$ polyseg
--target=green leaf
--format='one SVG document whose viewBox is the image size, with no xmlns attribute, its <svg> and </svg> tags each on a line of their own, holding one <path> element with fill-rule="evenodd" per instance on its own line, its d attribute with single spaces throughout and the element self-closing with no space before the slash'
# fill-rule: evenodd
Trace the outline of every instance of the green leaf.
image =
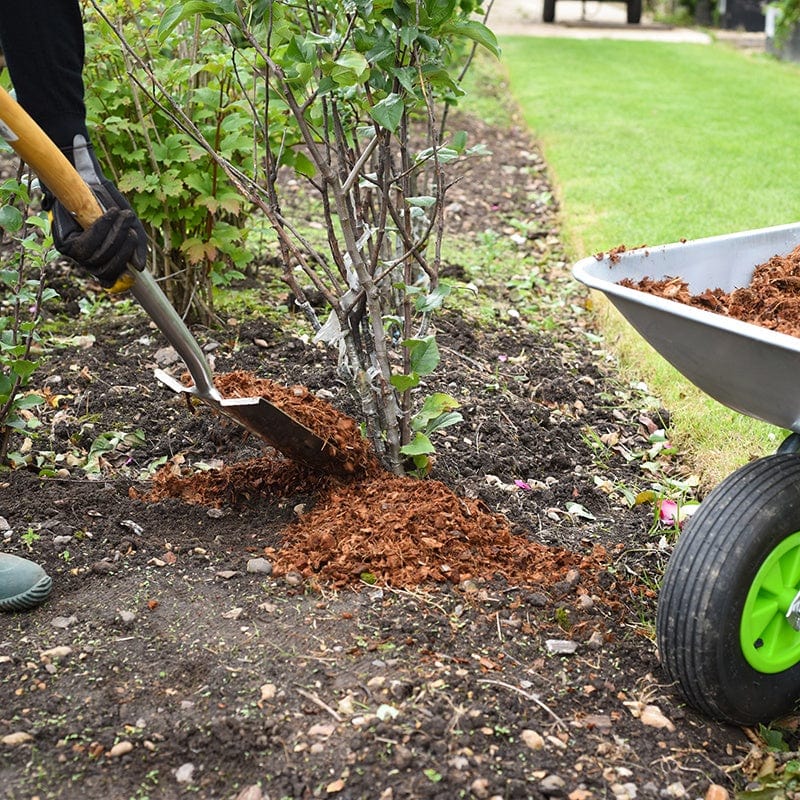
<svg viewBox="0 0 800 800">
<path fill-rule="evenodd" d="M 407 47 L 411 47 L 419 35 L 419 29 L 415 26 L 404 26 L 400 31 L 400 38 L 402 43 Z"/>
<path fill-rule="evenodd" d="M 198 14 L 205 16 L 220 22 L 237 25 L 239 21 L 237 16 L 230 8 L 226 8 L 227 3 L 219 2 L 212 2 L 208 0 L 189 0 L 189 2 L 178 4 L 166 9 L 162 16 L 158 29 L 158 39 L 163 42 L 172 30 L 182 21 Z"/>
<path fill-rule="evenodd" d="M 35 394 L 29 394 L 15 399 L 14 406 L 19 409 L 29 409 L 40 405 L 44 402 L 44 398 L 42 396 Z"/>
<path fill-rule="evenodd" d="M 347 51 L 334 61 L 335 65 L 331 71 L 331 76 L 337 84 L 344 86 L 352 86 L 362 81 L 369 73 L 370 69 L 369 64 L 363 54 L 353 51 Z"/>
<path fill-rule="evenodd" d="M 434 153 L 440 163 L 445 164 L 458 158 L 459 154 L 456 150 L 450 147 L 441 147 L 435 150 L 432 148 L 427 148 L 421 151 L 416 155 L 416 159 L 418 162 L 433 157 Z"/>
<path fill-rule="evenodd" d="M 401 392 L 415 387 L 419 385 L 420 381 L 419 375 L 412 372 L 410 375 L 399 374 L 391 376 L 390 381 L 391 385 Z"/>
<path fill-rule="evenodd" d="M 295 35 L 288 44 L 285 50 L 285 54 L 286 58 L 293 62 L 304 62 L 311 63 L 316 61 L 316 49 L 313 43 L 309 42 L 303 36 Z"/>
<path fill-rule="evenodd" d="M 463 416 L 458 412 L 449 412 L 440 415 L 431 421 L 428 425 L 425 432 L 429 435 L 437 431 L 457 424 L 463 421 Z"/>
<path fill-rule="evenodd" d="M 456 36 L 462 36 L 475 42 L 488 50 L 496 56 L 500 56 L 500 49 L 495 34 L 484 24 L 476 20 L 457 20 L 442 27 L 442 34 L 450 34 Z"/>
<path fill-rule="evenodd" d="M 432 26 L 439 26 L 453 15 L 456 3 L 456 0 L 425 0 L 425 10 Z"/>
<path fill-rule="evenodd" d="M 310 178 L 315 176 L 317 171 L 315 164 L 303 152 L 299 151 L 294 154 L 294 168 L 299 174 Z"/>
<path fill-rule="evenodd" d="M 0 282 L 6 285 L 11 287 L 15 286 L 19 278 L 19 272 L 12 270 L 6 270 L 0 269 Z"/>
<path fill-rule="evenodd" d="M 402 87 L 411 95 L 415 95 L 417 88 L 417 71 L 411 67 L 398 67 L 398 68 L 390 70 L 390 74 L 397 78 Z"/>
<path fill-rule="evenodd" d="M 410 355 L 411 370 L 421 376 L 431 374 L 436 368 L 440 361 L 440 355 L 438 346 L 433 335 L 422 339 L 407 339 L 402 344 L 409 349 Z"/>
<path fill-rule="evenodd" d="M 0 227 L 12 233 L 20 230 L 23 224 L 23 215 L 16 207 L 7 205 L 0 208 Z"/>
<path fill-rule="evenodd" d="M 395 48 L 391 42 L 380 42 L 374 47 L 367 51 L 365 55 L 368 60 L 371 64 L 376 64 L 381 62 L 385 59 L 389 59 L 393 57 L 395 52 Z"/>
<path fill-rule="evenodd" d="M 404 455 L 411 456 L 416 456 L 434 453 L 435 449 L 429 438 L 423 433 L 417 432 L 413 440 L 409 443 L 400 448 L 400 452 Z"/>
<path fill-rule="evenodd" d="M 454 134 L 451 139 L 451 145 L 453 149 L 460 153 L 464 152 L 468 138 L 467 132 L 462 130 Z"/>
<path fill-rule="evenodd" d="M 406 202 L 410 205 L 424 208 L 433 207 L 436 203 L 436 198 L 432 196 L 416 196 L 414 197 L 407 197 Z"/>
<path fill-rule="evenodd" d="M 405 106 L 402 97 L 395 93 L 391 93 L 385 98 L 374 105 L 369 111 L 371 117 L 381 126 L 392 132 L 396 131 L 402 118 Z"/>
<path fill-rule="evenodd" d="M 429 434 L 438 429 L 458 423 L 463 419 L 460 414 L 451 412 L 461 405 L 456 399 L 445 393 L 436 392 L 426 398 L 420 411 L 415 414 L 411 422 L 412 430 L 423 431 Z"/>
<path fill-rule="evenodd" d="M 25 359 L 19 359 L 12 361 L 11 366 L 12 371 L 24 381 L 35 371 L 37 364 Z"/>
<path fill-rule="evenodd" d="M 418 297 L 415 303 L 416 310 L 421 313 L 429 312 L 441 307 L 445 298 L 451 294 L 451 287 L 444 285 L 439 285 L 430 293 L 422 297 Z"/>
</svg>

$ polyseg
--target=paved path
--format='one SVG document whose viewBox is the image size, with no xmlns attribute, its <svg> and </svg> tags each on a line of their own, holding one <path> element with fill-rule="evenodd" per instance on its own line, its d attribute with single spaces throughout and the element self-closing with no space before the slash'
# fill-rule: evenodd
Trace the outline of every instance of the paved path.
<svg viewBox="0 0 800 800">
<path fill-rule="evenodd" d="M 701 44 L 709 44 L 715 39 L 730 41 L 738 46 L 764 50 L 764 34 L 716 30 L 713 37 L 704 31 L 656 23 L 644 16 L 640 24 L 628 25 L 626 19 L 626 5 L 621 2 L 600 2 L 596 0 L 558 0 L 556 4 L 556 15 L 554 24 L 543 24 L 542 19 L 542 0 L 493 0 L 488 22 L 490 28 L 499 35 L 524 35 L 546 37 L 562 37 L 588 39 L 602 38 L 670 42 L 685 42 Z"/>
</svg>

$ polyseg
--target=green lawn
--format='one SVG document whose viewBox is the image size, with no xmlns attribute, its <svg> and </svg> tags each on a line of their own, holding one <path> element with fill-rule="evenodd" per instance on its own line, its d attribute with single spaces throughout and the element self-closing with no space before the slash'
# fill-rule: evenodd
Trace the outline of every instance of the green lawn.
<svg viewBox="0 0 800 800">
<path fill-rule="evenodd" d="M 515 98 L 532 133 L 541 144 L 561 205 L 563 238 L 573 260 L 618 245 L 656 244 L 798 221 L 800 215 L 800 66 L 776 61 L 763 54 L 749 55 L 723 44 L 701 45 L 622 41 L 502 37 L 502 60 Z M 694 389 L 611 313 L 603 318 L 607 336 L 633 374 L 642 375 L 673 412 L 679 440 L 695 453 L 698 468 L 711 485 L 748 459 L 772 451 L 783 433 L 723 408 Z"/>
<path fill-rule="evenodd" d="M 564 236 L 575 257 L 620 244 L 654 244 L 800 220 L 800 68 L 760 56 L 754 57 L 720 44 L 710 46 L 626 41 L 519 38 L 501 38 L 502 59 L 527 123 L 542 145 L 564 207 Z"/>
</svg>

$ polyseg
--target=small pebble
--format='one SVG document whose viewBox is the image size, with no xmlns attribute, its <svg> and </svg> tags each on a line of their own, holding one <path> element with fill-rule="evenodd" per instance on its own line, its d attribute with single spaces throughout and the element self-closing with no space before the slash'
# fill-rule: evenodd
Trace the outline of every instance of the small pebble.
<svg viewBox="0 0 800 800">
<path fill-rule="evenodd" d="M 410 749 L 401 744 L 395 747 L 394 750 L 393 761 L 395 766 L 399 769 L 406 769 L 413 761 L 413 754 Z"/>
<path fill-rule="evenodd" d="M 133 744 L 129 741 L 120 741 L 111 748 L 109 750 L 106 755 L 111 758 L 120 757 L 132 751 L 133 749 Z"/>
<path fill-rule="evenodd" d="M 596 631 L 591 634 L 585 645 L 590 649 L 595 650 L 601 649 L 604 644 L 604 637 L 602 633 L 598 631 Z"/>
<path fill-rule="evenodd" d="M 157 365 L 162 368 L 170 366 L 178 362 L 180 357 L 175 349 L 171 347 L 164 347 L 156 351 L 154 355 L 154 359 Z"/>
<path fill-rule="evenodd" d="M 194 764 L 187 762 L 176 769 L 174 774 L 177 782 L 187 784 L 192 782 L 195 769 Z"/>
<path fill-rule="evenodd" d="M 65 658 L 72 652 L 72 648 L 67 645 L 61 645 L 58 647 L 52 647 L 48 650 L 44 650 L 39 654 L 42 660 L 43 661 L 47 661 L 57 658 Z"/>
<path fill-rule="evenodd" d="M 68 617 L 58 616 L 51 619 L 51 624 L 55 627 L 65 629 L 77 623 L 78 621 L 77 617 L 73 616 Z"/>
<path fill-rule="evenodd" d="M 246 787 L 236 796 L 236 800 L 263 800 L 263 795 L 259 785 L 252 785 Z"/>
<path fill-rule="evenodd" d="M 547 776 L 540 781 L 538 785 L 539 790 L 544 794 L 550 797 L 563 796 L 566 783 L 560 776 L 552 774 Z"/>
<path fill-rule="evenodd" d="M 543 738 L 538 732 L 529 729 L 521 730 L 520 737 L 525 745 L 529 748 L 534 751 L 543 749 L 545 745 L 545 742 Z"/>
<path fill-rule="evenodd" d="M 33 741 L 33 736 L 25 732 L 14 732 L 3 736 L 0 740 L 1 743 L 8 746 L 16 746 L 29 743 L 29 742 Z"/>
<path fill-rule="evenodd" d="M 555 654 L 572 654 L 576 652 L 578 646 L 576 642 L 569 640 L 560 640 L 548 639 L 545 643 L 548 652 Z"/>
<path fill-rule="evenodd" d="M 248 573 L 264 574 L 267 575 L 271 574 L 273 568 L 270 561 L 261 557 L 248 559 L 246 568 Z"/>
<path fill-rule="evenodd" d="M 130 531 L 135 535 L 141 536 L 144 532 L 142 527 L 137 523 L 130 519 L 125 519 L 120 521 L 120 526 L 126 528 Z"/>
</svg>

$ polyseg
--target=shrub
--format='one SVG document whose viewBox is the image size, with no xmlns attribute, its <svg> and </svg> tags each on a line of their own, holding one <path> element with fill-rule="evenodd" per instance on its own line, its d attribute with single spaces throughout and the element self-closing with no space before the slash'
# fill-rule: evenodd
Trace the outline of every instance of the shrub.
<svg viewBox="0 0 800 800">
<path fill-rule="evenodd" d="M 0 185 L 0 225 L 4 258 L 0 273 L 2 300 L 0 304 L 0 463 L 12 462 L 20 463 L 25 459 L 18 453 L 8 453 L 10 437 L 13 432 L 32 433 L 38 425 L 38 419 L 30 410 L 43 402 L 43 397 L 24 391 L 39 363 L 36 348 L 42 305 L 57 296 L 54 290 L 45 288 L 43 280 L 44 268 L 54 255 L 47 219 L 29 210 L 29 186 L 16 179 L 8 179 Z"/>
<path fill-rule="evenodd" d="M 117 26 L 130 65 L 148 76 L 136 82 L 138 96 L 159 113 L 168 111 L 188 153 L 204 153 L 247 201 L 265 215 L 277 234 L 283 278 L 316 331 L 316 339 L 336 349 L 340 373 L 359 401 L 371 440 L 392 471 L 403 472 L 407 455 L 414 458 L 414 468 L 424 471 L 432 445 L 428 436 L 438 428 L 459 421 L 454 399 L 441 395 L 425 400 L 423 379 L 439 364 L 432 318 L 448 294 L 438 278 L 449 168 L 480 151 L 480 147 L 467 148 L 466 135 L 447 129 L 448 110 L 463 92 L 459 85 L 477 45 L 497 53 L 496 38 L 476 16 L 483 11 L 471 0 L 332 0 L 298 5 L 257 0 L 193 0 L 168 8 L 160 24 L 160 42 L 169 54 L 179 41 L 199 41 L 209 52 L 230 54 L 227 70 L 217 61 L 213 78 L 220 104 L 215 118 L 209 100 L 209 119 L 199 118 L 189 95 L 175 93 L 155 63 L 155 46 L 127 42 L 124 29 Z M 302 219 L 289 219 L 281 175 L 288 167 L 318 199 L 324 226 L 324 243 L 313 242 Z M 324 298 L 331 311 L 323 323 L 307 299 L 308 286 Z M 219 144 L 231 133 L 242 155 L 247 141 L 252 158 L 231 158 Z M 203 74 L 203 62 L 198 62 L 188 73 Z"/>
</svg>

